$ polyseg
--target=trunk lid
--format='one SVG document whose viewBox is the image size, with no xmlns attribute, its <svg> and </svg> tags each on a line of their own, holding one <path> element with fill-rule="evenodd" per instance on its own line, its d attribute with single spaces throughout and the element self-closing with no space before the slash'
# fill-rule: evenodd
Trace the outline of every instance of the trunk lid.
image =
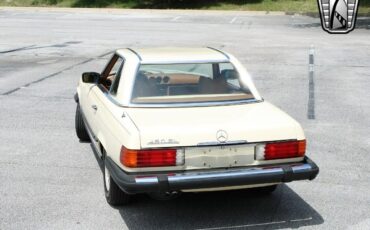
<svg viewBox="0 0 370 230">
<path fill-rule="evenodd" d="M 293 139 L 304 139 L 303 131 L 298 123 L 288 115 L 279 109 L 267 102 L 222 106 L 200 107 L 166 108 L 131 108 L 126 111 L 137 127 L 140 133 L 141 148 L 152 148 L 186 146 L 201 146 L 250 143 L 266 141 Z"/>
</svg>

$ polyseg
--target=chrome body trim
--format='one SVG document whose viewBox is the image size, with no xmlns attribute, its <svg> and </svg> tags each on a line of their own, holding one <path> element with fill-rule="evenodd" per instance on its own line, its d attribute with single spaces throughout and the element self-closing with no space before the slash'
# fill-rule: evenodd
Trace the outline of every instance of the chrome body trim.
<svg viewBox="0 0 370 230">
<path fill-rule="evenodd" d="M 305 172 L 311 170 L 311 166 L 307 164 L 305 164 L 301 165 L 293 166 L 292 169 L 294 173 L 300 173 Z"/>
<path fill-rule="evenodd" d="M 134 50 L 130 48 L 126 48 L 129 50 L 133 53 L 139 58 L 139 59 L 141 63 L 142 59 L 140 55 Z"/>
<path fill-rule="evenodd" d="M 230 60 L 230 58 L 227 54 L 220 50 L 216 48 L 212 47 L 206 47 L 212 50 L 214 50 L 222 54 L 229 60 Z"/>
<path fill-rule="evenodd" d="M 245 176 L 252 176 L 266 174 L 279 174 L 283 175 L 284 173 L 283 169 L 279 168 L 266 169 L 260 168 L 249 168 L 251 169 L 234 170 L 230 171 L 218 172 L 212 172 L 206 173 L 208 172 L 198 173 L 192 173 L 176 174 L 173 176 L 169 176 L 168 179 L 169 183 L 185 182 L 188 181 L 199 180 L 216 179 L 220 178 L 225 179 L 238 177 Z"/>
<path fill-rule="evenodd" d="M 168 108 L 189 107 L 201 107 L 218 106 L 237 105 L 254 103 L 258 103 L 263 102 L 263 100 L 247 99 L 249 100 L 245 100 L 225 101 L 205 102 L 187 103 L 173 103 L 153 104 L 141 104 L 129 103 L 128 107 L 137 108 Z"/>
<path fill-rule="evenodd" d="M 135 182 L 139 184 L 157 183 L 158 183 L 158 178 L 156 177 L 140 177 L 142 178 L 138 177 L 140 178 L 135 178 Z"/>
<path fill-rule="evenodd" d="M 237 140 L 233 141 L 221 142 L 216 141 L 202 142 L 198 143 L 197 146 L 218 146 L 229 145 L 244 144 L 248 144 L 248 141 L 246 140 Z"/>
</svg>

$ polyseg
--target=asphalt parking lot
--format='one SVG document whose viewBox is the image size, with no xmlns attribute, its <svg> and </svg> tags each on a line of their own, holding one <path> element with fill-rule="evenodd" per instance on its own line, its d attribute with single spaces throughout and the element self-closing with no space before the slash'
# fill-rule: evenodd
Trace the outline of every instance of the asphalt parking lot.
<svg viewBox="0 0 370 230">
<path fill-rule="evenodd" d="M 115 10 L 52 10 L 0 8 L 0 206 L 0 229 L 242 229 L 246 228 L 261 229 L 299 228 L 316 229 L 370 229 L 370 115 L 370 18 L 358 19 L 359 28 L 347 35 L 329 35 L 320 28 L 319 19 L 304 16 L 240 12 L 165 11 Z M 126 207 L 112 208 L 105 202 L 102 174 L 97 160 L 89 144 L 79 143 L 74 130 L 75 103 L 73 97 L 78 79 L 83 71 L 100 71 L 109 57 L 111 51 L 121 47 L 139 47 L 143 46 L 212 46 L 232 53 L 247 66 L 262 96 L 287 112 L 302 124 L 308 140 L 308 154 L 320 167 L 320 173 L 316 180 L 290 183 L 282 186 L 271 196 L 263 197 L 248 191 L 236 191 L 194 194 L 186 194 L 175 200 L 160 202 L 144 196 L 138 196 L 132 204 Z M 314 97 L 310 101 L 313 105 L 314 119 L 308 119 L 309 84 L 308 71 L 308 56 L 310 45 L 315 48 L 315 72 L 313 85 Z"/>
</svg>

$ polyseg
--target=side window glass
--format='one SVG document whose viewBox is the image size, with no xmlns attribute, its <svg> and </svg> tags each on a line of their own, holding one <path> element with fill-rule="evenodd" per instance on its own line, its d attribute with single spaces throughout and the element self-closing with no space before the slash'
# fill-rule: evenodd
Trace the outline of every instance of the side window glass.
<svg viewBox="0 0 370 230">
<path fill-rule="evenodd" d="M 123 61 L 123 59 L 119 57 L 112 67 L 107 76 L 105 81 L 105 85 L 108 90 L 111 88 L 112 84 L 115 80 L 118 75 L 118 72 L 120 68 Z"/>
<path fill-rule="evenodd" d="M 115 74 L 115 76 L 113 80 L 111 81 L 113 82 L 110 88 L 110 94 L 115 95 L 117 94 L 118 89 L 121 76 L 122 71 L 124 64 L 124 63 L 123 59 L 120 58 L 117 62 L 117 63 L 120 62 L 120 65 L 117 70 Z"/>
<path fill-rule="evenodd" d="M 219 68 L 220 66 L 220 74 L 227 82 L 229 84 L 236 88 L 240 88 L 239 79 L 239 77 L 237 71 L 236 71 L 231 63 L 220 63 Z"/>
</svg>

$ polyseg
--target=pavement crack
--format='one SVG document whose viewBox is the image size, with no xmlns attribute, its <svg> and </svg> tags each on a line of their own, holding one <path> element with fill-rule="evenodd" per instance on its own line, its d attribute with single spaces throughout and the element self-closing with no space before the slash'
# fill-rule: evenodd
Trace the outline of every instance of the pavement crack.
<svg viewBox="0 0 370 230">
<path fill-rule="evenodd" d="M 31 48 L 35 47 L 35 45 L 29 45 L 31 46 L 27 46 L 14 49 L 4 51 L 0 51 L 0 54 L 2 54 L 14 52 L 18 51 L 27 50 Z"/>
<path fill-rule="evenodd" d="M 66 97 L 60 96 L 47 96 L 31 95 L 27 95 L 27 98 L 33 98 L 44 99 L 50 101 L 51 99 L 66 100 L 74 100 L 74 98 L 73 97 L 69 97 L 65 96 Z M 12 96 L 15 97 L 19 97 L 21 98 L 25 96 L 21 95 L 19 96 Z"/>
<path fill-rule="evenodd" d="M 14 52 L 28 50 L 40 49 L 47 48 L 63 48 L 73 44 L 78 44 L 82 42 L 78 41 L 67 41 L 67 42 L 50 45 L 38 46 L 34 45 L 18 48 L 10 50 L 2 51 L 0 51 L 0 54 L 4 54 Z"/>
<path fill-rule="evenodd" d="M 63 69 L 48 75 L 36 80 L 32 81 L 21 86 L 10 90 L 3 93 L 0 95 L 9 95 L 21 89 L 22 88 L 27 87 L 31 85 L 39 83 L 47 79 L 57 76 L 63 72 L 74 68 L 77 66 L 85 64 L 99 58 L 101 58 L 111 53 L 111 50 L 110 52 L 106 52 L 94 58 L 90 58 L 78 63 L 72 65 L 64 68 Z"/>
</svg>

